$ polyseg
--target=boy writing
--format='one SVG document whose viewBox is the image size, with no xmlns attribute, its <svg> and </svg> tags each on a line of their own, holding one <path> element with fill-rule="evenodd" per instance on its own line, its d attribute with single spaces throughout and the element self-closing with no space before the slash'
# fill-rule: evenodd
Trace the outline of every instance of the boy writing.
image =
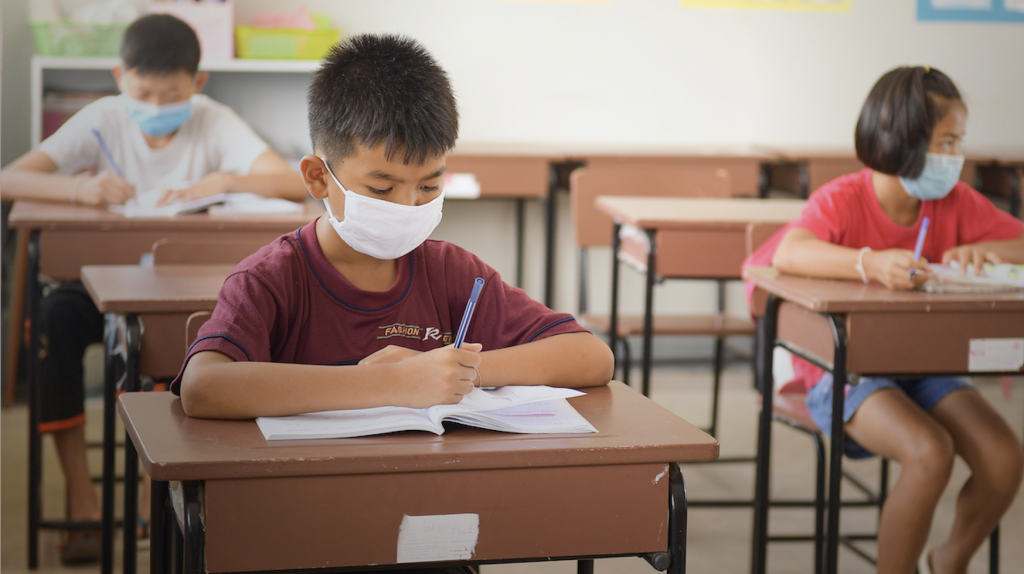
<svg viewBox="0 0 1024 574">
<path fill-rule="evenodd" d="M 169 15 L 148 15 L 134 22 L 126 31 L 121 48 L 122 64 L 112 70 L 121 92 L 120 96 L 103 98 L 84 108 L 37 148 L 8 165 L 0 174 L 4 200 L 28 199 L 100 206 L 123 203 L 137 192 L 188 182 L 190 187 L 164 191 L 160 203 L 194 199 L 227 191 L 239 191 L 296 199 L 305 197 L 300 177 L 230 109 L 200 94 L 208 75 L 198 72 L 200 48 L 196 35 L 187 24 Z M 82 355 L 88 344 L 102 340 L 103 319 L 82 286 L 76 283 L 53 286 L 41 302 L 41 379 L 43 402 L 40 432 L 52 432 L 67 483 L 69 520 L 86 523 L 100 519 L 100 507 L 87 468 L 84 435 Z M 99 529 L 73 529 L 65 533 L 61 546 L 61 559 L 64 564 L 89 563 L 99 559 Z"/>
<path fill-rule="evenodd" d="M 503 282 L 495 271 L 467 251 L 448 243 L 426 239 L 440 220 L 446 155 L 456 142 L 458 121 L 455 100 L 446 75 L 423 48 L 405 37 L 357 36 L 334 48 L 312 80 L 308 96 L 310 133 L 315 153 L 301 160 L 302 178 L 310 194 L 327 205 L 327 215 L 275 241 L 241 263 L 223 285 L 215 310 L 188 354 L 183 371 L 172 384 L 189 416 L 216 418 L 247 418 L 390 405 L 418 407 L 457 402 L 475 386 L 538 384 L 582 387 L 607 384 L 613 362 L 608 346 L 579 326 L 570 315 L 555 313 Z M 469 332 L 469 343 L 456 350 L 449 344 L 457 328 L 475 279 L 486 279 Z"/>
</svg>

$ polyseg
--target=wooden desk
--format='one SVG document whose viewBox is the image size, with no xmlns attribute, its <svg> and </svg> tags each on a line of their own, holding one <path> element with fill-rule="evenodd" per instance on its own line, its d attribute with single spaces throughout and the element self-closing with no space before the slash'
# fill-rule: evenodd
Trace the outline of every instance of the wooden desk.
<svg viewBox="0 0 1024 574">
<path fill-rule="evenodd" d="M 39 292 L 39 274 L 60 281 L 78 281 L 80 266 L 92 264 L 138 264 L 142 254 L 148 252 L 156 240 L 169 237 L 210 238 L 232 236 L 247 239 L 270 241 L 309 222 L 323 211 L 317 204 L 306 204 L 304 212 L 280 214 L 192 214 L 161 218 L 128 218 L 104 209 L 43 202 L 16 201 L 10 213 L 9 227 L 29 230 L 28 260 L 26 267 L 25 316 L 36 320 Z M 38 356 L 38 320 L 31 321 L 30 360 L 25 371 L 30 382 L 29 539 L 28 544 L 30 569 L 38 566 L 38 529 L 61 524 L 41 519 L 39 480 L 41 473 L 41 449 L 38 431 L 40 397 L 38 385 L 33 383 L 38 369 L 33 358 Z M 104 574 L 112 572 L 112 555 L 103 554 L 102 569 Z"/>
<path fill-rule="evenodd" d="M 854 374 L 878 376 L 917 376 L 929 374 L 971 374 L 970 346 L 973 339 L 1024 338 L 1024 292 L 969 294 L 936 294 L 890 291 L 878 284 L 784 276 L 769 268 L 748 269 L 746 278 L 755 284 L 753 311 L 758 317 L 757 377 L 763 403 L 759 421 L 758 464 L 755 491 L 753 573 L 764 573 L 766 561 L 772 399 L 772 348 L 778 344 L 832 372 L 836 388 L 843 388 Z M 837 573 L 838 559 L 839 493 L 843 447 L 843 423 L 844 393 L 834 393 L 829 472 L 828 513 L 824 572 Z M 1020 365 L 1016 370 L 988 372 L 984 374 L 1024 373 Z"/>
<path fill-rule="evenodd" d="M 115 379 L 114 361 L 120 358 L 124 361 L 124 390 L 130 392 L 140 390 L 140 374 L 156 377 L 173 377 L 179 372 L 185 355 L 185 327 L 188 316 L 196 311 L 212 311 L 221 286 L 234 267 L 229 265 L 171 265 L 151 266 L 125 265 L 121 266 L 82 266 L 81 279 L 98 309 L 106 315 L 104 339 L 106 358 L 104 393 L 102 521 L 104 553 L 113 554 L 115 463 L 115 401 L 119 381 Z M 124 573 L 129 574 L 136 572 L 136 514 L 133 510 L 124 515 Z M 130 442 L 126 440 L 124 477 L 126 509 L 135 506 L 138 479 L 136 454 Z"/>
<path fill-rule="evenodd" d="M 497 153 L 476 153 L 463 151 L 449 154 L 446 163 L 448 173 L 472 173 L 480 186 L 480 199 L 513 199 L 516 205 L 516 267 L 515 284 L 522 288 L 525 227 L 525 200 L 530 199 L 546 200 L 545 209 L 545 221 L 546 237 L 551 247 L 545 249 L 545 304 L 550 307 L 553 303 L 553 272 L 556 205 L 553 199 L 558 187 L 551 181 L 551 173 L 563 158 L 549 155 L 521 155 Z"/>
<path fill-rule="evenodd" d="M 537 435 L 507 434 L 466 427 L 451 428 L 444 436 L 413 432 L 349 439 L 265 442 L 254 421 L 212 421 L 185 417 L 178 399 L 166 393 L 126 393 L 119 400 L 118 410 L 153 482 L 151 573 L 166 573 L 171 551 L 169 541 L 178 526 L 167 509 L 168 481 L 182 481 L 185 495 L 183 523 L 185 572 L 232 572 L 395 564 L 402 516 L 433 516 L 468 513 L 479 515 L 479 537 L 470 563 L 586 558 L 641 554 L 674 572 L 684 572 L 686 527 L 685 492 L 677 461 L 713 460 L 719 453 L 717 441 L 619 382 L 607 386 L 587 390 L 589 395 L 569 400 L 600 432 L 586 435 Z M 590 560 L 581 560 L 580 571 L 592 571 Z"/>
<path fill-rule="evenodd" d="M 612 348 L 617 344 L 618 286 L 618 263 L 621 252 L 646 271 L 643 349 L 643 387 L 645 395 L 649 387 L 651 364 L 651 336 L 653 316 L 653 287 L 658 278 L 739 279 L 742 262 L 748 254 L 749 235 L 753 232 L 752 225 L 759 224 L 763 233 L 765 224 L 775 225 L 779 228 L 798 217 L 805 202 L 801 200 L 657 198 L 656 198 L 599 196 L 596 203 L 598 209 L 612 217 L 615 222 L 612 241 L 613 261 L 611 295 L 610 335 Z M 621 239 L 624 224 L 643 231 L 644 240 Z"/>
</svg>

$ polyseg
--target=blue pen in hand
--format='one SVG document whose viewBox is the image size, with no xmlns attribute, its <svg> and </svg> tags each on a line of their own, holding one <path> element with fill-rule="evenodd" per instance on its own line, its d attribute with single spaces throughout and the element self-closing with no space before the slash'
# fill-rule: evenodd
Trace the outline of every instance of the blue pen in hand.
<svg viewBox="0 0 1024 574">
<path fill-rule="evenodd" d="M 102 152 L 110 164 L 113 171 L 124 180 L 124 174 L 117 162 L 115 160 L 100 133 L 97 129 L 93 128 L 92 132 L 97 140 Z"/>
<path fill-rule="evenodd" d="M 485 282 L 481 277 L 476 277 L 472 290 L 460 324 L 453 343 L 453 348 L 460 348 L 466 336 L 470 322 L 483 286 Z"/>
<path fill-rule="evenodd" d="M 930 220 L 927 216 L 923 218 L 914 252 L 913 259 L 914 262 L 919 261 L 922 251 L 924 243 L 930 223 Z M 915 273 L 915 269 L 911 269 L 910 272 L 911 277 L 914 277 Z"/>
</svg>

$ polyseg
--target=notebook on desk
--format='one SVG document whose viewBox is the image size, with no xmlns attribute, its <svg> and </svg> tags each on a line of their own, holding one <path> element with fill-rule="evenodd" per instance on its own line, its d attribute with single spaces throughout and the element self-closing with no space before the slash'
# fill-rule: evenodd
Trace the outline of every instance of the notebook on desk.
<svg viewBox="0 0 1024 574">
<path fill-rule="evenodd" d="M 1015 290 L 1024 290 L 1024 265 L 1004 264 L 995 265 L 990 263 L 983 264 L 980 275 L 974 275 L 974 264 L 968 265 L 966 273 L 961 273 L 958 262 L 953 261 L 949 265 L 933 264 L 929 266 L 933 275 L 925 283 L 922 288 L 927 292 L 935 293 L 978 292 L 989 292 Z"/>
<path fill-rule="evenodd" d="M 110 206 L 109 210 L 131 217 L 166 217 L 183 214 L 200 212 L 209 209 L 213 213 L 277 213 L 298 212 L 304 208 L 301 204 L 278 198 L 269 198 L 249 193 L 223 193 L 188 201 L 181 201 L 162 206 L 156 205 L 165 190 L 160 188 L 138 194 L 123 205 Z"/>
<path fill-rule="evenodd" d="M 539 434 L 570 433 L 593 433 L 598 431 L 565 400 L 586 394 L 577 390 L 542 386 L 508 386 L 490 390 L 476 388 L 458 404 L 437 405 L 424 409 L 392 407 L 317 412 L 285 417 L 260 417 L 255 420 L 267 440 L 286 440 L 357 437 L 411 430 L 431 432 L 440 435 L 444 433 L 443 422 L 449 421 L 500 432 Z"/>
</svg>

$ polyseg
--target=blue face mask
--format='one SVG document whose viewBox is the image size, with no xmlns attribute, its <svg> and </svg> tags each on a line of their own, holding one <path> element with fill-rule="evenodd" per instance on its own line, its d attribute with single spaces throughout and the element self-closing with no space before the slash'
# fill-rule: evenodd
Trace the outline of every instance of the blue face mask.
<svg viewBox="0 0 1024 574">
<path fill-rule="evenodd" d="M 139 101 L 123 94 L 125 101 L 125 110 L 130 120 L 138 125 L 145 134 L 152 137 L 160 137 L 168 135 L 179 129 L 192 115 L 192 106 L 191 99 L 183 102 L 158 106 Z"/>
<path fill-rule="evenodd" d="M 909 195 L 925 201 L 942 199 L 950 193 L 959 179 L 964 162 L 964 156 L 931 153 L 927 153 L 924 167 L 920 175 L 917 179 L 910 180 L 900 177 L 899 180 Z"/>
</svg>

